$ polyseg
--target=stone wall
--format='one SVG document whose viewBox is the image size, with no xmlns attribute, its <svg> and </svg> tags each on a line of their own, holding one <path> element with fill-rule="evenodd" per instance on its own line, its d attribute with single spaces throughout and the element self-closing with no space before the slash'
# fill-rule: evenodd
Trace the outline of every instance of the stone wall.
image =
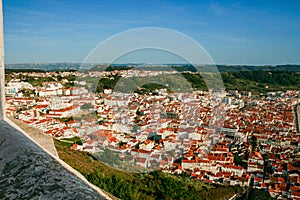
<svg viewBox="0 0 300 200">
<path fill-rule="evenodd" d="M 95 190 L 87 185 L 84 181 L 79 178 L 65 168 L 58 162 L 20 132 L 4 121 L 0 121 L 0 199 L 105 199 L 105 197 L 101 195 Z"/>
</svg>

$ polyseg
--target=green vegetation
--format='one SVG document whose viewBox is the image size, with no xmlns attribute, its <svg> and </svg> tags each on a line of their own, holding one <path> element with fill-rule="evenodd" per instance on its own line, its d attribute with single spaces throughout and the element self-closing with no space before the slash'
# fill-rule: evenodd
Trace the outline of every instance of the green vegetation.
<svg viewBox="0 0 300 200">
<path fill-rule="evenodd" d="M 288 65 L 283 65 L 269 66 L 267 65 L 263 66 L 237 65 L 217 65 L 217 69 L 218 68 L 220 72 L 231 72 L 250 71 L 300 71 L 300 65 L 296 65 L 290 64 Z M 171 66 L 171 67 L 180 72 L 186 71 L 190 71 L 195 72 L 197 71 L 195 67 L 191 65 L 187 64 L 185 64 L 181 65 Z M 208 68 L 206 69 L 209 69 L 209 65 Z M 212 68 L 211 68 L 212 70 L 214 69 Z"/>
<path fill-rule="evenodd" d="M 247 163 L 243 162 L 242 158 L 241 158 L 236 154 L 234 154 L 234 161 L 235 165 L 243 166 Z"/>
<path fill-rule="evenodd" d="M 217 65 L 218 68 L 220 72 L 226 72 L 243 71 L 300 71 L 300 65 L 296 65 L 291 64 L 287 65 L 278 65 L 272 66 L 268 65 L 262 66 L 256 66 L 238 65 L 233 65 L 229 66 L 225 65 Z"/>
<path fill-rule="evenodd" d="M 31 73 L 35 72 L 37 73 L 44 72 L 43 70 L 39 69 L 11 69 L 5 68 L 5 73 L 8 74 L 17 73 L 24 72 Z"/>
<path fill-rule="evenodd" d="M 52 77 L 36 77 L 26 76 L 24 81 L 28 82 L 34 86 L 34 87 L 37 86 L 43 86 L 41 85 L 45 82 L 51 82 L 56 80 Z"/>
<path fill-rule="evenodd" d="M 146 84 L 141 87 L 140 88 L 135 90 L 136 93 L 141 94 L 148 94 L 158 89 L 166 88 L 168 87 L 164 86 L 154 83 L 148 83 L 150 84 Z"/>
<path fill-rule="evenodd" d="M 192 88 L 191 84 L 185 79 L 183 75 L 179 74 L 159 74 L 155 76 L 150 75 L 150 76 L 145 77 L 147 76 L 137 76 L 125 78 L 120 79 L 117 86 L 118 86 L 117 91 L 122 92 L 132 92 L 138 89 L 141 93 L 149 91 L 153 92 L 153 90 L 164 88 L 168 88 L 168 91 L 176 92 L 180 91 L 183 92 L 187 92 L 187 91 L 191 92 Z"/>
<path fill-rule="evenodd" d="M 68 122 L 74 120 L 73 117 L 65 117 L 63 118 L 58 118 L 59 121 L 64 122 Z"/>
<path fill-rule="evenodd" d="M 55 144 L 61 146 L 61 147 L 65 147 L 69 148 L 75 143 L 79 145 L 82 145 L 82 142 L 80 138 L 78 137 L 74 137 L 72 138 L 63 138 L 59 140 L 55 140 Z"/>
<path fill-rule="evenodd" d="M 226 89 L 247 90 L 260 93 L 264 92 L 284 90 L 295 89 L 300 89 L 300 75 L 298 72 L 284 71 L 241 71 L 239 72 L 232 72 L 222 73 L 222 77 L 225 84 Z"/>
<path fill-rule="evenodd" d="M 226 90 L 247 90 L 257 94 L 275 91 L 296 90 L 300 88 L 300 65 L 289 65 L 267 66 L 227 66 L 219 65 L 218 67 L 221 73 L 224 84 Z M 167 76 L 147 77 L 148 82 L 145 82 L 142 77 L 127 79 L 124 83 L 127 88 L 135 87 L 132 89 L 134 90 L 144 85 L 146 92 L 152 92 L 153 90 L 165 87 L 174 92 L 178 88 L 182 88 L 183 86 L 188 89 L 187 85 L 185 86 L 184 80 L 187 80 L 195 90 L 207 90 L 207 87 L 201 75 L 194 72 L 196 71 L 194 67 L 190 65 L 176 66 L 169 66 L 183 73 L 176 76 Z M 13 72 L 42 72 L 47 70 L 35 69 L 20 69 L 6 69 L 6 82 L 14 78 L 29 82 L 34 86 L 41 86 L 43 82 L 52 81 L 62 81 L 65 79 L 69 81 L 63 83 L 66 88 L 74 87 L 74 80 L 83 80 L 87 82 L 86 88 L 90 91 L 101 93 L 106 89 L 114 89 L 114 88 L 121 77 L 120 77 L 116 71 L 113 75 L 104 78 L 92 77 L 76 77 L 73 75 L 63 77 L 59 74 L 55 77 L 28 77 L 21 73 L 14 75 Z M 116 65 L 111 66 L 105 65 L 97 65 L 97 66 L 85 72 L 96 70 L 102 71 L 127 70 L 133 68 L 125 65 Z M 60 66 L 68 67 L 67 63 L 59 65 Z M 73 71 L 68 68 L 64 71 Z"/>
<path fill-rule="evenodd" d="M 103 64 L 99 64 L 101 65 L 97 65 L 88 70 L 89 71 L 108 71 L 123 70 L 128 70 L 133 68 L 133 67 L 125 65 L 113 65 Z"/>
<path fill-rule="evenodd" d="M 30 97 L 31 95 L 35 95 L 35 90 L 33 90 L 26 88 L 27 89 L 22 89 L 20 90 L 22 93 L 24 97 Z"/>
<path fill-rule="evenodd" d="M 187 80 L 188 81 L 191 83 L 193 88 L 197 90 L 207 90 L 207 87 L 203 79 L 200 74 L 183 73 L 183 75 Z"/>
<path fill-rule="evenodd" d="M 93 109 L 94 108 L 92 104 L 90 103 L 86 103 L 82 105 L 81 108 L 81 109 L 86 110 Z"/>
<path fill-rule="evenodd" d="M 60 158 L 84 175 L 88 180 L 100 188 L 108 192 L 121 199 L 198 199 L 211 199 L 215 200 L 222 199 L 228 199 L 236 193 L 241 193 L 243 188 L 237 187 L 227 187 L 219 185 L 209 185 L 193 180 L 187 176 L 179 176 L 167 174 L 157 171 L 142 174 L 128 173 L 114 169 L 105 165 L 99 161 L 95 159 L 95 157 L 87 152 L 75 151 L 58 141 L 54 141 Z"/>
<path fill-rule="evenodd" d="M 92 111 L 90 112 L 86 112 L 79 115 L 73 116 L 74 121 L 75 120 L 80 120 L 78 121 L 84 120 L 89 121 L 87 120 L 95 119 L 97 118 L 96 111 Z"/>
<path fill-rule="evenodd" d="M 226 90 L 244 90 L 251 91 L 255 93 L 264 93 L 272 91 L 286 90 L 290 90 L 294 89 L 296 90 L 300 88 L 300 73 L 292 71 L 237 71 L 235 72 L 222 72 L 221 74 L 224 84 Z M 193 73 L 183 73 L 184 77 L 191 83 L 194 89 L 207 90 L 206 84 L 200 74 Z"/>
<path fill-rule="evenodd" d="M 112 65 L 108 66 L 105 70 L 105 71 L 109 71 L 122 70 L 128 70 L 133 68 L 134 67 L 122 66 L 115 66 Z"/>
<path fill-rule="evenodd" d="M 75 81 L 76 80 L 76 76 L 74 75 L 70 75 L 62 77 L 62 79 L 66 79 L 67 80 L 70 82 Z"/>
<path fill-rule="evenodd" d="M 275 199 L 271 197 L 268 192 L 265 191 L 260 189 L 254 189 L 250 192 L 249 197 L 248 199 L 251 200 L 272 200 Z"/>
<path fill-rule="evenodd" d="M 21 69 L 24 72 L 28 72 L 32 71 L 36 72 L 41 71 L 87 71 L 85 70 L 92 71 L 103 71 L 126 70 L 134 68 L 134 66 L 139 66 L 139 64 L 110 64 L 112 65 L 104 64 L 96 65 L 92 64 L 82 63 L 42 63 L 38 64 L 26 63 L 21 64 L 5 64 L 5 71 L 10 72 L 10 71 L 15 72 L 20 72 Z M 246 71 L 255 71 L 253 70 L 262 71 L 300 71 L 300 65 L 290 64 L 284 65 L 277 65 L 273 66 L 269 65 L 260 66 L 242 65 L 217 65 L 220 72 Z M 190 64 L 172 64 L 167 67 L 171 67 L 181 72 L 184 71 L 191 71 L 196 72 L 195 67 Z"/>
<path fill-rule="evenodd" d="M 251 135 L 250 142 L 251 146 L 252 145 L 253 150 L 255 150 L 257 146 L 257 137 L 253 135 L 252 137 Z"/>
<path fill-rule="evenodd" d="M 74 82 L 67 82 L 63 83 L 64 88 L 68 89 L 74 87 Z"/>
<path fill-rule="evenodd" d="M 117 83 L 118 81 L 121 77 L 117 75 L 115 75 L 105 78 L 101 78 L 98 82 L 96 89 L 96 92 L 99 93 L 103 93 L 104 89 L 113 89 Z"/>
</svg>

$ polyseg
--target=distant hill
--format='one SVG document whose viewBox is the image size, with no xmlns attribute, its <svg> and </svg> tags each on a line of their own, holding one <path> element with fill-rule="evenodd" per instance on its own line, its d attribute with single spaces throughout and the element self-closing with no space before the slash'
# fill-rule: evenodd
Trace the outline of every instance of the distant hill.
<svg viewBox="0 0 300 200">
<path fill-rule="evenodd" d="M 129 65 L 112 65 L 104 64 L 101 64 L 97 65 L 87 70 L 90 71 L 107 71 L 122 70 L 128 70 L 133 68 L 133 66 Z"/>
<path fill-rule="evenodd" d="M 255 93 L 263 93 L 277 91 L 296 90 L 300 90 L 300 65 L 289 65 L 267 66 L 235 66 L 219 65 L 218 67 L 221 72 L 221 74 L 226 90 L 244 90 L 251 91 Z M 19 65 L 10 65 L 5 69 L 6 73 L 6 80 L 9 80 L 11 72 L 32 72 L 53 71 L 62 71 L 83 70 L 79 68 L 79 64 L 51 64 L 39 65 L 44 68 L 33 68 L 37 66 L 29 64 L 25 65 L 17 64 Z M 189 81 L 194 89 L 199 90 L 208 90 L 205 82 L 200 74 L 190 73 L 197 70 L 191 65 L 163 65 L 165 71 L 175 69 L 181 72 L 184 77 Z M 159 66 L 149 65 L 151 66 L 139 66 L 131 64 L 117 65 L 100 64 L 90 68 L 86 67 L 84 71 L 103 71 L 126 70 L 134 68 L 148 70 L 158 70 Z M 106 88 L 113 88 L 120 77 L 116 75 L 113 80 L 105 78 L 98 80 L 97 78 L 92 80 L 91 84 L 95 86 L 94 91 L 101 92 Z M 51 77 L 41 77 L 38 81 L 29 77 L 22 77 L 35 86 L 40 85 L 44 81 L 52 81 Z M 149 92 L 150 92 L 161 87 L 156 85 L 151 84 L 143 86 Z M 75 77 L 70 76 L 68 81 L 74 81 Z M 202 69 L 210 70 L 209 66 Z M 172 82 L 176 83 L 176 79 Z M 26 67 L 32 67 L 30 68 L 24 68 Z"/>
<path fill-rule="evenodd" d="M 141 64 L 143 63 L 137 64 L 130 63 L 122 64 L 92 64 L 84 63 L 86 64 L 76 63 L 25 63 L 21 64 L 5 64 L 6 69 L 23 70 L 27 69 L 31 69 L 47 71 L 56 71 L 75 70 L 86 71 L 84 70 L 93 71 L 100 71 L 104 70 L 108 71 L 119 70 L 126 70 L 134 68 L 140 68 L 141 65 L 143 69 L 154 70 L 165 69 L 167 70 L 174 69 L 180 72 L 186 71 L 190 71 L 195 72 L 197 71 L 193 65 L 187 64 L 163 64 L 159 65 Z M 220 72 L 245 71 L 300 71 L 300 65 L 292 64 L 288 64 L 284 65 L 266 65 L 262 66 L 244 65 L 217 65 Z"/>
<path fill-rule="evenodd" d="M 59 71 L 72 70 L 87 69 L 92 67 L 96 65 L 94 64 L 90 64 L 72 63 L 20 63 L 18 64 L 5 64 L 5 68 L 8 69 L 24 69 L 22 70 L 29 69 L 33 69 L 47 71 Z"/>
<path fill-rule="evenodd" d="M 249 71 L 300 71 L 300 65 L 292 65 L 286 64 L 288 65 L 266 65 L 262 66 L 242 65 L 216 65 L 218 68 L 220 72 L 230 72 Z M 170 66 L 178 71 L 182 72 L 185 71 L 190 71 L 195 72 L 197 71 L 195 67 L 192 65 L 170 65 Z M 209 69 L 209 66 L 206 68 Z"/>
<path fill-rule="evenodd" d="M 268 65 L 260 66 L 242 65 L 217 65 L 217 66 L 221 72 L 241 71 L 300 71 L 300 65 L 287 64 L 285 65 Z"/>
</svg>

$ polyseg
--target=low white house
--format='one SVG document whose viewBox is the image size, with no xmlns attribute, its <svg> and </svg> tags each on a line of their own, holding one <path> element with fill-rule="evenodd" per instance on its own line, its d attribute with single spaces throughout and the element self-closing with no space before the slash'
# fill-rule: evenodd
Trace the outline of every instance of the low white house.
<svg viewBox="0 0 300 200">
<path fill-rule="evenodd" d="M 5 88 L 5 95 L 10 96 L 14 96 L 22 89 L 34 89 L 32 85 L 28 82 L 14 82 L 10 81 L 12 82 L 8 82 L 6 87 Z"/>
</svg>

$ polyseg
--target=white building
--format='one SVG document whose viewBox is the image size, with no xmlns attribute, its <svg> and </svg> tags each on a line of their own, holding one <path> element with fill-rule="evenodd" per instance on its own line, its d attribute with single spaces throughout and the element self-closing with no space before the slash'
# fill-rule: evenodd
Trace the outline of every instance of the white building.
<svg viewBox="0 0 300 200">
<path fill-rule="evenodd" d="M 5 88 L 5 95 L 10 96 L 14 96 L 22 89 L 29 89 L 33 90 L 34 89 L 32 85 L 28 82 L 14 82 L 10 81 L 12 82 L 8 82 L 6 87 Z"/>
</svg>

